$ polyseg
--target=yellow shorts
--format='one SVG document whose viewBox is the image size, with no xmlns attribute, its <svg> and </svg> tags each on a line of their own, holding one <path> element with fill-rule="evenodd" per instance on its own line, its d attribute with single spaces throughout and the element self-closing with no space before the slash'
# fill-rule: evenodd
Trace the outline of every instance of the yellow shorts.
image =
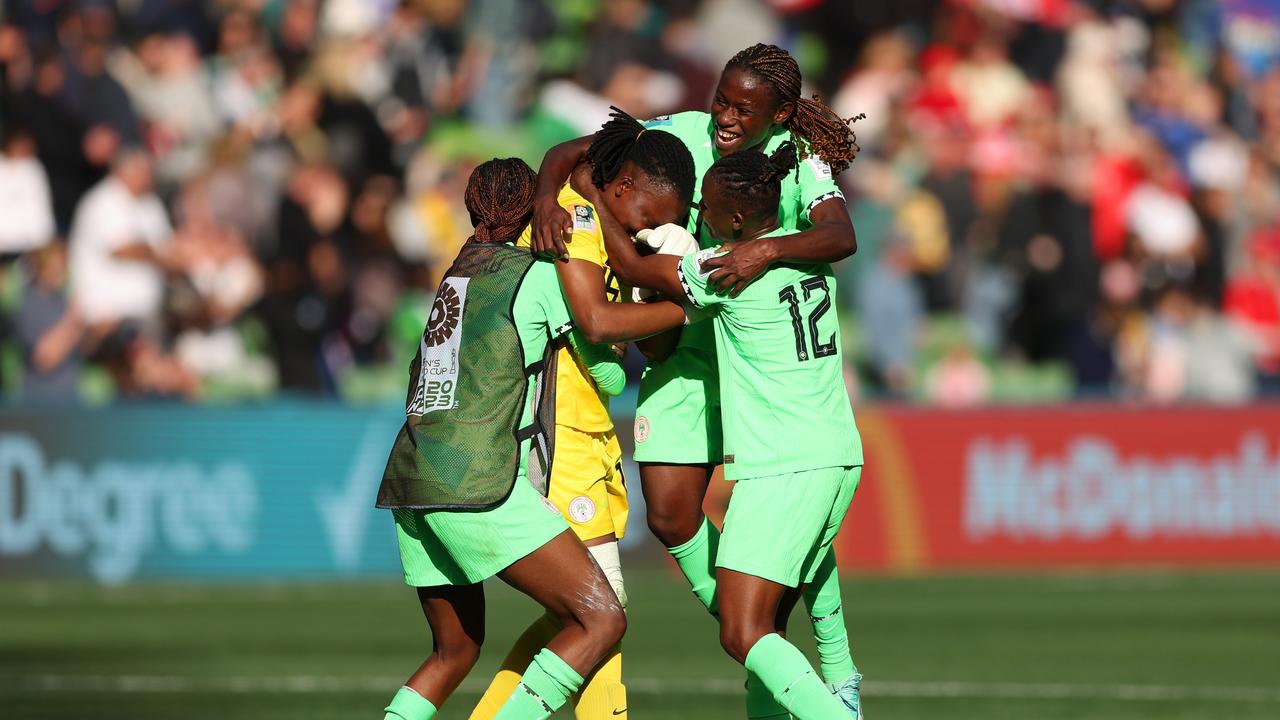
<svg viewBox="0 0 1280 720">
<path fill-rule="evenodd" d="M 614 432 L 590 433 L 559 425 L 556 429 L 554 456 L 547 497 L 563 514 L 578 537 L 584 541 L 612 534 L 619 538 L 624 536 L 629 509 L 625 481 L 623 477 L 621 448 Z"/>
</svg>

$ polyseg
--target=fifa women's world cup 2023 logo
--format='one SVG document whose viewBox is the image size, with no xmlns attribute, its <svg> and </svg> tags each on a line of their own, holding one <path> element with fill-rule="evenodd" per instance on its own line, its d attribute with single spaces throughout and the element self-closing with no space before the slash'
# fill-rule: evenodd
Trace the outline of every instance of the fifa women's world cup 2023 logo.
<svg viewBox="0 0 1280 720">
<path fill-rule="evenodd" d="M 428 321 L 421 340 L 417 365 L 417 384 L 407 403 L 407 414 L 421 416 L 435 411 L 451 409 L 455 406 L 455 392 L 459 374 L 459 357 L 463 332 L 462 323 L 469 278 L 446 278 L 438 288 Z"/>
<path fill-rule="evenodd" d="M 450 283 L 444 283 L 440 287 L 432 307 L 424 339 L 425 343 L 428 347 L 434 347 L 443 343 L 452 335 L 459 325 L 461 317 L 462 303 L 460 296 Z"/>
</svg>

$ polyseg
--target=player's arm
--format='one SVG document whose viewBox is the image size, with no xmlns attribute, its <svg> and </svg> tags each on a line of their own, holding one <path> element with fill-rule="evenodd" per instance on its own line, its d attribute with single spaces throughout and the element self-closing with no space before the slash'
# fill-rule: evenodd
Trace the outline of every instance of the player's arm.
<svg viewBox="0 0 1280 720">
<path fill-rule="evenodd" d="M 727 247 L 728 252 L 705 262 L 704 269 L 714 270 L 708 279 L 712 287 L 735 296 L 773 264 L 779 262 L 816 263 L 833 263 L 853 255 L 857 249 L 855 231 L 842 198 L 837 196 L 821 201 L 810 212 L 811 228 L 795 234 L 758 239 L 748 243 L 735 243 Z"/>
<path fill-rule="evenodd" d="M 561 286 L 576 326 L 590 343 L 608 343 L 629 341 L 650 336 L 667 329 L 683 325 L 686 319 L 683 308 L 677 304 L 664 301 L 640 304 L 627 304 L 610 302 L 606 299 L 604 277 L 601 267 L 585 260 L 572 259 L 556 263 Z"/>
<path fill-rule="evenodd" d="M 579 330 L 574 329 L 569 335 L 569 342 L 575 353 L 585 366 L 599 389 L 607 395 L 612 396 L 618 395 L 626 385 L 625 371 L 618 356 L 610 346 L 589 343 Z"/>
<path fill-rule="evenodd" d="M 642 256 L 637 250 L 629 234 L 608 211 L 604 203 L 596 204 L 610 265 L 617 277 L 624 283 L 631 286 L 656 290 L 671 298 L 684 298 L 685 294 L 677 272 L 681 257 L 669 255 L 656 255 Z"/>
<path fill-rule="evenodd" d="M 573 232 L 572 218 L 557 200 L 560 189 L 578 164 L 584 161 L 591 142 L 591 135 L 564 142 L 550 148 L 544 156 L 539 170 L 535 192 L 531 247 L 533 253 L 548 254 L 562 258 L 568 255 L 564 242 Z"/>
<path fill-rule="evenodd" d="M 665 360 L 673 354 L 677 347 L 682 333 L 682 328 L 675 328 L 635 343 L 636 347 L 649 362 L 660 362 Z"/>
</svg>

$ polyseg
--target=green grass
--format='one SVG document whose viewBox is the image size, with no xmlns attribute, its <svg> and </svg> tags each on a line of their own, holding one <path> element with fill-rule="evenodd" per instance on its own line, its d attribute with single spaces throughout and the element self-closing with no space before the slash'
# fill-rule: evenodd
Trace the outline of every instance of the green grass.
<svg viewBox="0 0 1280 720">
<path fill-rule="evenodd" d="M 845 588 L 846 611 L 856 657 L 866 677 L 866 709 L 873 719 L 1132 718 L 1280 718 L 1280 573 L 1183 575 L 1153 574 L 850 579 Z M 262 718 L 375 718 L 397 686 L 430 649 L 429 633 L 408 589 L 390 583 L 232 586 L 140 585 L 111 589 L 75 584 L 7 581 L 0 585 L 0 716 L 17 720 L 45 718 L 147 719 Z M 718 649 L 713 624 L 677 579 L 656 569 L 630 572 L 631 622 L 626 659 L 632 718 L 711 719 L 743 717 L 736 689 L 741 670 Z M 537 612 L 529 602 L 500 586 L 490 590 L 489 643 L 474 676 L 445 708 L 441 718 L 463 718 L 509 642 Z M 813 650 L 804 622 L 795 620 L 791 633 L 808 653 Z M 1122 699 L 1149 691 L 1162 699 Z"/>
</svg>

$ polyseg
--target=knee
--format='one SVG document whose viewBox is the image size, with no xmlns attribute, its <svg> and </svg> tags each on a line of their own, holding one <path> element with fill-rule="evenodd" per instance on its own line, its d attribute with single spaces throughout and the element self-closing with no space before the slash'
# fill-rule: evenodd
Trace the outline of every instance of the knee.
<svg viewBox="0 0 1280 720">
<path fill-rule="evenodd" d="M 627 629 L 627 620 L 626 615 L 619 604 L 615 603 L 611 608 L 603 609 L 589 613 L 584 619 L 584 627 L 589 634 L 594 637 L 602 648 L 609 648 L 618 644 L 622 639 Z"/>
<path fill-rule="evenodd" d="M 648 526 L 655 537 L 666 547 L 671 548 L 687 542 L 694 537 L 702 523 L 702 517 L 700 509 L 682 512 L 662 509 L 651 505 L 647 507 L 646 518 Z"/>
<path fill-rule="evenodd" d="M 483 638 L 472 638 L 464 635 L 460 637 L 443 640 L 437 639 L 435 646 L 435 654 L 440 662 L 452 670 L 464 675 L 472 669 L 478 661 L 483 641 Z"/>
<path fill-rule="evenodd" d="M 746 657 L 754 645 L 766 634 L 773 630 L 741 623 L 727 622 L 722 619 L 720 634 L 720 641 L 723 648 L 733 659 L 740 663 L 745 663 Z"/>
</svg>

